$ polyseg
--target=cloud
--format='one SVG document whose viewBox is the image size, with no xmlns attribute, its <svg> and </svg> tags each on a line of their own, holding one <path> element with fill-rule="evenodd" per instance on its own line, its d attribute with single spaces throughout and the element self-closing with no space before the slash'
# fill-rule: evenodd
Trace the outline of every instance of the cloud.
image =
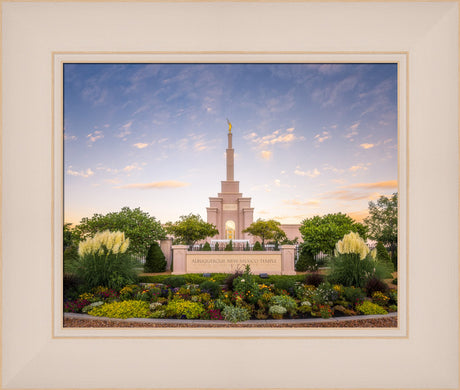
<svg viewBox="0 0 460 390">
<path fill-rule="evenodd" d="M 365 188 L 372 189 L 376 188 L 389 189 L 396 189 L 398 188 L 398 184 L 397 180 L 391 180 L 387 181 L 383 181 L 370 183 L 358 183 L 342 187 L 340 188 Z"/>
<path fill-rule="evenodd" d="M 114 188 L 121 189 L 159 189 L 178 188 L 188 186 L 191 184 L 189 183 L 172 180 L 169 181 L 166 181 L 146 183 L 136 183 L 119 186 L 118 186 Z"/>
<path fill-rule="evenodd" d="M 142 167 L 138 167 L 140 166 L 136 163 L 134 163 L 132 164 L 127 166 L 122 169 L 125 172 L 131 172 L 135 170 L 142 170 Z"/>
<path fill-rule="evenodd" d="M 77 140 L 77 137 L 74 135 L 68 135 L 64 134 L 64 140 L 68 141 L 72 141 Z"/>
<path fill-rule="evenodd" d="M 316 143 L 316 146 L 319 146 L 319 143 L 321 143 L 328 139 L 332 138 L 331 137 L 330 133 L 327 131 L 323 131 L 322 133 L 315 135 L 314 139 Z"/>
<path fill-rule="evenodd" d="M 252 133 L 244 135 L 243 138 L 243 139 L 250 140 L 251 140 L 257 137 L 257 133 L 253 132 Z"/>
<path fill-rule="evenodd" d="M 283 203 L 287 205 L 300 206 L 316 206 L 320 204 L 321 203 L 319 200 L 315 200 L 301 201 L 297 200 L 293 199 L 295 200 L 283 200 Z"/>
<path fill-rule="evenodd" d="M 354 172 L 356 172 L 362 170 L 366 170 L 369 168 L 363 164 L 357 164 L 359 165 L 355 165 L 349 168 L 349 171 Z"/>
<path fill-rule="evenodd" d="M 90 144 L 90 145 L 95 142 L 99 139 L 104 138 L 104 135 L 102 131 L 98 130 L 91 133 L 86 136 L 87 137 Z"/>
<path fill-rule="evenodd" d="M 358 82 L 357 76 L 350 76 L 338 82 L 336 82 L 328 86 L 316 89 L 312 94 L 312 99 L 319 103 L 324 107 L 330 106 L 335 104 L 339 100 L 343 100 L 348 92 L 354 89 Z"/>
<path fill-rule="evenodd" d="M 369 149 L 374 147 L 375 145 L 376 144 L 364 143 L 359 145 L 361 146 L 361 147 L 365 149 Z"/>
<path fill-rule="evenodd" d="M 77 176 L 85 178 L 87 178 L 95 174 L 94 173 L 89 167 L 86 171 L 74 171 L 70 168 L 73 168 L 70 166 L 67 171 L 67 175 L 68 174 L 72 176 Z"/>
<path fill-rule="evenodd" d="M 349 127 L 350 132 L 346 134 L 345 133 L 345 138 L 349 139 L 352 141 L 354 140 L 351 138 L 358 134 L 357 128 L 359 127 L 360 123 L 360 121 L 358 121 Z"/>
<path fill-rule="evenodd" d="M 316 167 L 314 170 L 304 171 L 299 170 L 301 169 L 296 169 L 294 172 L 294 174 L 301 176 L 307 176 L 311 178 L 314 178 L 320 175 L 320 173 L 318 169 Z"/>
<path fill-rule="evenodd" d="M 273 152 L 264 150 L 260 152 L 260 156 L 265 160 L 270 160 L 272 157 L 272 153 Z"/>
<path fill-rule="evenodd" d="M 275 186 L 280 187 L 281 185 L 281 181 L 278 179 L 274 180 L 274 182 Z"/>
<path fill-rule="evenodd" d="M 340 169 L 335 167 L 328 164 L 325 164 L 322 169 L 330 171 L 336 174 L 341 174 L 345 172 L 345 170 L 344 169 Z"/>
<path fill-rule="evenodd" d="M 135 143 L 137 144 L 133 144 L 133 146 L 139 149 L 142 149 L 148 146 L 150 144 L 144 143 Z"/>
<path fill-rule="evenodd" d="M 375 193 L 363 192 L 356 192 L 345 189 L 339 190 L 327 192 L 321 195 L 321 199 L 332 199 L 350 201 L 362 200 L 365 199 L 370 200 L 377 199 L 381 194 L 374 192 Z"/>
<path fill-rule="evenodd" d="M 283 134 L 280 129 L 272 132 L 272 133 L 262 137 L 258 137 L 256 133 L 252 133 L 245 136 L 245 139 L 250 140 L 256 144 L 260 147 L 264 147 L 280 143 L 284 144 L 288 144 L 296 140 L 304 140 L 304 137 L 297 137 L 294 133 L 294 128 L 288 128 Z"/>
<path fill-rule="evenodd" d="M 123 138 L 130 134 L 131 134 L 131 130 L 130 130 L 133 123 L 133 121 L 129 121 L 123 125 L 119 128 L 120 131 L 117 135 L 116 133 L 116 137 L 121 138 Z"/>
</svg>

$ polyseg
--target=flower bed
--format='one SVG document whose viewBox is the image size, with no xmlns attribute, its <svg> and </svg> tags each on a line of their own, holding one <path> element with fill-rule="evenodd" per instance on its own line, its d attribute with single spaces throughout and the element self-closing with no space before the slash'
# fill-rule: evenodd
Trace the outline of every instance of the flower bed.
<svg viewBox="0 0 460 390">
<path fill-rule="evenodd" d="M 311 275 L 290 277 L 271 277 L 265 281 L 253 275 L 248 267 L 243 274 L 228 275 L 224 278 L 219 276 L 217 281 L 213 277 L 203 279 L 195 278 L 200 284 L 187 282 L 188 276 L 163 278 L 162 283 L 128 285 L 118 290 L 99 287 L 80 295 L 77 299 L 64 301 L 64 312 L 85 313 L 95 317 L 124 318 L 169 318 L 178 319 L 225 320 L 235 323 L 242 322 L 252 319 L 276 319 L 331 318 L 335 317 L 383 314 L 397 311 L 397 291 L 384 286 L 377 292 L 373 284 L 372 291 L 357 287 L 345 287 L 339 284 L 331 284 Z"/>
</svg>

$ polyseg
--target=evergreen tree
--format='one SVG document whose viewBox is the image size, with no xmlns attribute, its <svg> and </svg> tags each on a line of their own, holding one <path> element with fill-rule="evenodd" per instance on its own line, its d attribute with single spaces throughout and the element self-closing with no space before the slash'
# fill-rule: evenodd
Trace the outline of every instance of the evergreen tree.
<svg viewBox="0 0 460 390">
<path fill-rule="evenodd" d="M 312 271 L 316 271 L 318 267 L 317 263 L 315 259 L 308 246 L 303 245 L 300 250 L 299 258 L 296 264 L 295 265 L 295 270 L 299 272 Z"/>
<path fill-rule="evenodd" d="M 210 242 L 206 242 L 201 249 L 203 251 L 211 251 L 211 247 L 209 243 Z"/>
<path fill-rule="evenodd" d="M 226 245 L 225 250 L 226 251 L 233 251 L 233 247 L 232 240 L 230 240 L 230 242 Z"/>
<path fill-rule="evenodd" d="M 389 254 L 383 243 L 380 241 L 379 241 L 376 246 L 377 256 L 378 261 L 383 262 L 391 262 L 391 259 Z"/>
<path fill-rule="evenodd" d="M 261 251 L 263 250 L 262 246 L 259 241 L 256 241 L 253 247 L 253 251 Z"/>
<path fill-rule="evenodd" d="M 144 272 L 148 273 L 152 273 L 163 272 L 166 270 L 166 262 L 165 257 L 158 243 L 154 242 L 150 247 L 147 254 L 146 261 L 144 265 Z"/>
</svg>

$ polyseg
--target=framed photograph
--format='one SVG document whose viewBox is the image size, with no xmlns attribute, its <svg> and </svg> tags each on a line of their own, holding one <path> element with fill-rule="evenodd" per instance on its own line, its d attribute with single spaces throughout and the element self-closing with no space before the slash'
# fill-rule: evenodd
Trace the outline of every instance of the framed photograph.
<svg viewBox="0 0 460 390">
<path fill-rule="evenodd" d="M 1 386 L 5 388 L 339 388 L 459 388 L 458 294 L 458 2 L 292 2 L 86 2 L 3 2 L 2 10 L 2 98 L 2 358 Z M 218 186 L 192 191 L 193 169 L 181 176 L 186 154 L 181 142 L 193 142 L 191 157 L 201 171 L 199 151 L 212 149 L 212 167 L 227 164 L 227 187 L 234 183 L 233 164 L 255 165 L 274 161 L 274 152 L 284 156 L 273 164 L 278 176 L 251 181 L 251 173 L 244 170 L 244 196 L 267 192 L 264 183 L 276 187 L 295 185 L 295 176 L 313 179 L 337 168 L 332 160 L 352 168 L 351 174 L 369 170 L 367 165 L 378 166 L 379 177 L 342 183 L 340 196 L 368 197 L 370 188 L 397 189 L 399 197 L 398 327 L 374 328 L 84 328 L 63 326 L 62 224 L 70 216 L 80 219 L 107 207 L 146 196 L 145 188 L 187 188 L 189 196 L 168 194 L 166 201 L 187 203 L 195 211 L 193 200 L 205 193 L 203 208 Z M 205 86 L 211 78 L 224 80 L 229 74 L 247 76 L 244 84 L 219 83 L 220 96 L 228 94 L 230 101 L 212 99 L 200 109 L 222 115 L 226 110 L 212 103 L 254 111 L 254 122 L 238 135 L 244 140 L 233 161 L 228 156 L 239 130 L 231 112 L 222 117 L 224 143 L 212 138 L 212 131 L 178 130 L 188 124 L 198 108 L 182 103 L 187 113 L 173 111 L 168 102 L 187 84 L 189 94 L 199 94 L 199 78 Z M 341 110 L 348 102 L 336 106 L 327 128 L 324 120 L 303 133 L 302 116 L 291 115 L 289 127 L 280 110 L 288 111 L 301 96 L 292 92 L 299 73 L 306 77 L 313 70 L 326 78 L 336 74 L 336 83 L 310 84 L 309 97 L 324 107 L 332 99 L 347 97 L 344 73 L 360 84 L 361 117 L 352 121 Z M 298 149 L 307 137 L 311 137 L 311 153 L 322 165 L 307 169 L 273 141 L 296 140 Z M 122 99 L 120 89 L 138 88 L 139 96 L 151 94 L 153 85 L 147 82 L 169 83 L 169 94 L 152 101 Z M 386 112 L 394 130 L 382 130 L 388 125 L 382 117 L 375 120 L 382 136 L 375 139 L 365 117 L 374 111 Z M 319 149 L 336 134 L 333 126 L 342 127 L 334 158 L 322 161 Z M 295 217 L 293 206 L 314 201 L 313 194 L 301 198 L 286 199 L 283 218 Z M 264 87 L 274 94 L 271 106 L 260 107 L 251 95 Z M 182 117 L 176 130 L 165 125 L 161 112 Z M 225 226 L 226 238 L 239 239 L 239 220 Z M 142 174 L 148 167 L 172 173 L 153 180 Z M 353 161 L 339 150 L 354 142 L 357 147 Z M 323 182 L 324 189 L 315 193 L 324 201 L 339 187 L 330 188 Z M 370 95 L 385 96 L 384 86 L 392 89 L 393 102 Z M 265 73 L 267 69 L 283 88 L 275 89 Z M 142 127 L 143 120 L 158 127 L 155 135 Z M 162 207 L 162 222 L 178 216 Z M 144 115 L 147 103 L 164 109 Z M 96 111 L 107 98 L 113 103 L 104 111 Z M 166 164 L 164 155 L 183 150 Z M 209 181 L 226 180 L 213 172 Z M 131 117 L 120 115 L 129 104 Z M 147 73 L 147 77 L 136 84 L 135 77 Z M 241 90 L 241 102 L 230 104 Z M 208 222 L 214 208 L 211 197 Z M 86 96 L 87 106 L 76 98 Z M 106 192 L 96 190 L 105 182 Z M 267 203 L 265 212 L 277 207 Z M 315 123 L 315 111 L 308 116 Z M 145 153 L 142 161 L 133 158 Z M 309 194 L 305 187 L 298 194 Z M 215 359 L 211 350 L 224 360 Z M 340 377 L 329 374 L 340 371 Z"/>
</svg>

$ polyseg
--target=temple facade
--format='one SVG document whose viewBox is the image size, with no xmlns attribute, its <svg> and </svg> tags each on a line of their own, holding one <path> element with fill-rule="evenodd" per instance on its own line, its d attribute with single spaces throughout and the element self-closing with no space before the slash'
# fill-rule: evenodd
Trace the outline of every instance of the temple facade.
<svg viewBox="0 0 460 390">
<path fill-rule="evenodd" d="M 245 229 L 253 222 L 253 214 L 254 210 L 251 206 L 251 197 L 243 197 L 239 190 L 239 181 L 234 181 L 234 150 L 232 146 L 232 139 L 231 124 L 229 121 L 228 146 L 226 150 L 226 180 L 221 182 L 221 191 L 217 197 L 209 197 L 210 205 L 207 209 L 207 222 L 213 224 L 217 227 L 219 234 L 212 238 L 217 239 L 239 240 L 246 239 L 252 242 L 254 238 L 246 233 L 241 232 Z"/>
</svg>

